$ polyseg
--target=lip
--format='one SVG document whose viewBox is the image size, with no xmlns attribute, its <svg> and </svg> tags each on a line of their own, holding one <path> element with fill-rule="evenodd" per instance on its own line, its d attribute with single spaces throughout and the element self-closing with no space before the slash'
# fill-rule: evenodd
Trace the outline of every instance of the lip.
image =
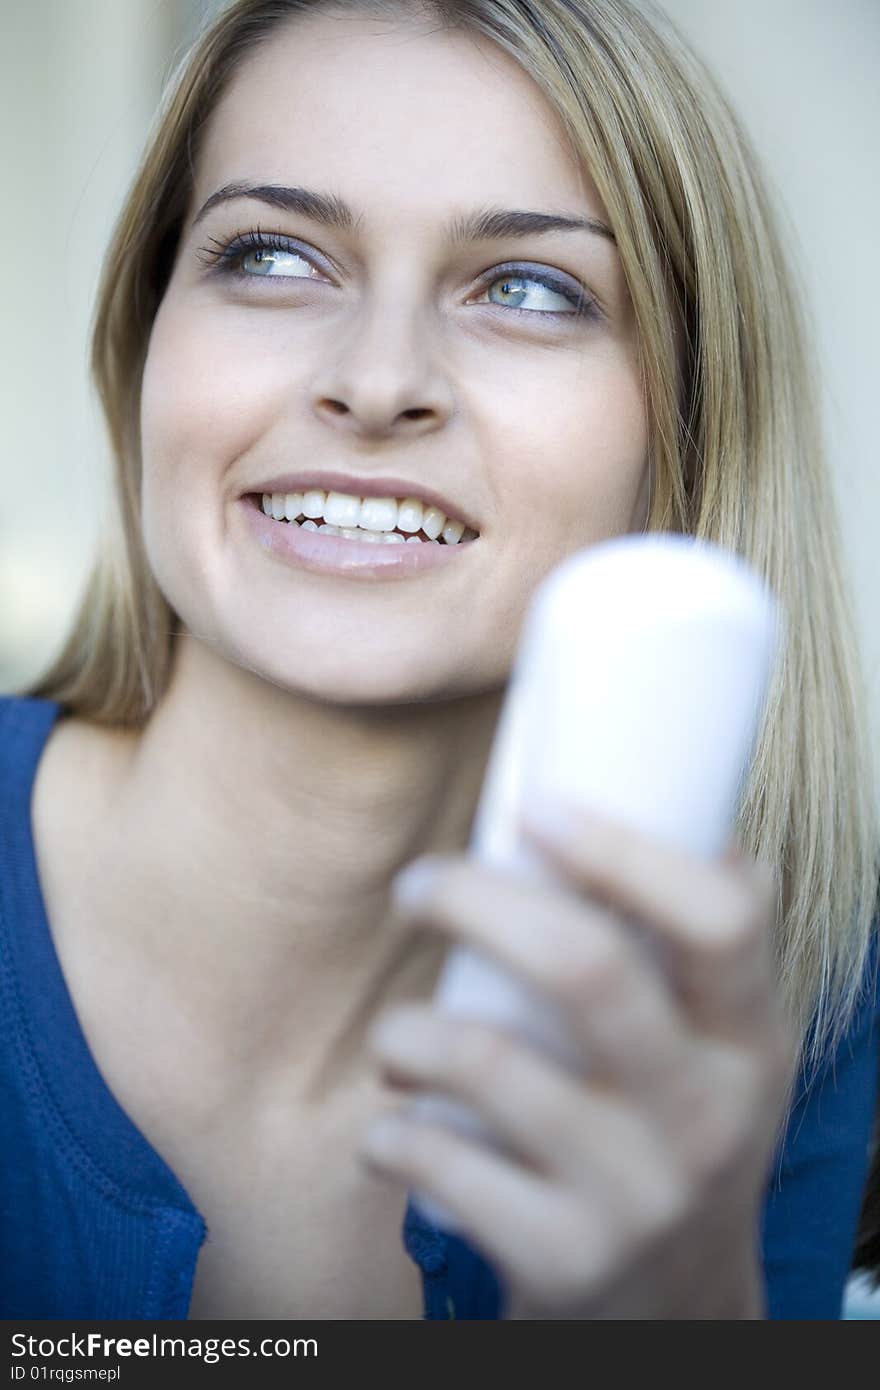
<svg viewBox="0 0 880 1390">
<path fill-rule="evenodd" d="M 449 545 L 422 543 L 418 545 L 398 544 L 389 545 L 355 541 L 315 531 L 304 531 L 296 523 L 278 522 L 264 514 L 256 498 L 248 495 L 238 500 L 244 521 L 262 548 L 289 565 L 317 573 L 337 575 L 345 578 L 384 580 L 403 579 L 419 573 L 462 561 L 464 554 L 480 542 L 475 540 Z"/>
<path fill-rule="evenodd" d="M 243 496 L 249 494 L 303 492 L 310 489 L 338 492 L 360 497 L 390 497 L 399 499 L 414 497 L 443 511 L 445 515 L 464 523 L 471 529 L 479 532 L 481 528 L 467 511 L 421 483 L 388 477 L 360 477 L 324 470 L 310 470 L 274 476 L 267 480 L 250 485 Z"/>
</svg>

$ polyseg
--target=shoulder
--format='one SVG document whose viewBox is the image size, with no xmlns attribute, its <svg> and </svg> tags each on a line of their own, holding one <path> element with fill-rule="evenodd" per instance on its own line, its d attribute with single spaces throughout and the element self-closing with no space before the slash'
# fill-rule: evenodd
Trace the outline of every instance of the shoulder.
<svg viewBox="0 0 880 1390">
<path fill-rule="evenodd" d="M 0 749 L 5 757 L 11 757 L 17 750 L 44 742 L 51 729 L 62 713 L 61 706 L 57 702 L 41 699 L 11 695 L 0 695 Z"/>
<path fill-rule="evenodd" d="M 15 696 L 1 696 L 0 707 L 0 836 L 27 860 L 32 850 L 37 856 L 42 877 L 52 879 L 52 868 L 71 863 L 86 850 L 106 815 L 104 789 L 109 785 L 126 732 L 97 725 L 68 712 L 58 702 Z"/>
<path fill-rule="evenodd" d="M 39 851 L 41 864 L 50 878 L 53 865 L 58 871 L 72 860 L 86 860 L 112 816 L 111 792 L 118 778 L 121 765 L 120 756 L 129 749 L 130 731 L 102 726 L 72 714 L 55 721 L 49 729 L 33 773 L 31 812 L 34 836 Z"/>
<path fill-rule="evenodd" d="M 62 706 L 55 701 L 17 696 L 0 696 L 0 792 L 4 814 L 24 814 L 33 806 L 37 784 L 41 781 L 48 761 L 47 753 L 60 745 L 69 741 L 69 729 L 78 722 L 66 716 Z"/>
<path fill-rule="evenodd" d="M 5 822 L 24 813 L 30 805 L 34 778 L 47 743 L 62 714 L 60 706 L 54 702 L 15 696 L 0 696 L 0 816 Z M 9 827 L 7 822 L 4 832 L 4 838 L 8 837 Z"/>
</svg>

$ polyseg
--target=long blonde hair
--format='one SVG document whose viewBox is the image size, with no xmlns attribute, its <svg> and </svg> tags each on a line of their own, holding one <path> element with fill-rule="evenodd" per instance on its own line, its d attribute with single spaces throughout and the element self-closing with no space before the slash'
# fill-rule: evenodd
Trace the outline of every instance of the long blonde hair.
<svg viewBox="0 0 880 1390">
<path fill-rule="evenodd" d="M 664 14 L 620 0 L 442 0 L 420 5 L 371 0 L 235 0 L 199 37 L 172 80 L 109 247 L 97 303 L 92 362 L 115 456 L 115 486 L 99 550 L 69 637 L 50 669 L 23 693 L 59 701 L 66 711 L 108 725 L 143 725 L 167 685 L 178 623 L 149 569 L 141 536 L 138 418 L 141 377 L 151 327 L 171 271 L 204 125 L 243 59 L 281 24 L 323 7 L 422 17 L 494 40 L 531 75 L 556 111 L 581 167 L 588 170 L 611 221 L 636 317 L 651 438 L 652 495 L 647 530 L 677 531 L 717 543 L 743 556 L 780 597 L 789 630 L 737 819 L 739 847 L 775 867 L 779 884 L 777 958 L 783 997 L 812 1058 L 838 1039 L 856 1002 L 868 947 L 878 876 L 878 835 L 867 709 L 818 410 L 817 370 L 799 288 L 787 263 L 755 153 L 715 81 Z"/>
</svg>

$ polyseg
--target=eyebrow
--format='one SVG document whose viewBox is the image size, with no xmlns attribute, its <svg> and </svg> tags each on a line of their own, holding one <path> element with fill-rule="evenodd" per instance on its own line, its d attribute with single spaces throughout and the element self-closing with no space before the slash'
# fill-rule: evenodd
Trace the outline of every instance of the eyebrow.
<svg viewBox="0 0 880 1390">
<path fill-rule="evenodd" d="M 482 240 L 529 237 L 557 231 L 586 231 L 616 242 L 613 232 L 600 220 L 590 217 L 575 217 L 556 213 L 486 207 L 451 219 L 444 228 L 451 242 L 456 245 Z M 194 227 L 214 208 L 233 199 L 250 198 L 289 212 L 297 213 L 325 226 L 344 231 L 356 231 L 363 225 L 363 215 L 356 215 L 350 205 L 336 195 L 311 191 L 301 187 L 270 184 L 252 185 L 235 181 L 224 186 L 209 196 L 193 220 Z"/>
</svg>

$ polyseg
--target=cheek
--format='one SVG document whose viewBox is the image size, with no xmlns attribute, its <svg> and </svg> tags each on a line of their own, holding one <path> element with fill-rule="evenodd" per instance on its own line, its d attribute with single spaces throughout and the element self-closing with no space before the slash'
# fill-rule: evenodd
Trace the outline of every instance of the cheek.
<svg viewBox="0 0 880 1390">
<path fill-rule="evenodd" d="M 165 298 L 155 321 L 145 366 L 141 399 L 141 430 L 145 494 L 172 478 L 186 484 L 188 489 L 211 488 L 215 495 L 226 471 L 266 430 L 278 408 L 278 381 L 284 354 L 272 351 L 265 329 L 257 335 L 256 323 L 231 321 L 228 313 L 213 313 L 202 305 L 197 312 L 187 312 L 185 299 Z"/>
<path fill-rule="evenodd" d="M 256 342 L 253 324 L 247 318 L 230 322 L 228 311 L 220 315 L 201 304 L 196 312 L 188 308 L 185 294 L 175 295 L 172 288 L 161 305 L 154 324 L 144 371 L 141 395 L 142 482 L 141 497 L 143 540 L 155 575 L 167 586 L 204 581 L 204 570 L 221 551 L 225 525 L 224 511 L 238 491 L 230 476 L 238 460 L 267 432 L 278 405 L 277 373 L 284 354 L 268 351 L 265 331 Z"/>
<path fill-rule="evenodd" d="M 492 402 L 491 417 L 484 416 L 486 455 L 500 461 L 497 485 L 499 514 L 528 529 L 532 544 L 560 556 L 580 546 L 642 526 L 640 498 L 646 473 L 650 435 L 638 362 L 624 346 L 615 344 L 579 351 L 578 355 L 553 354 L 524 380 L 499 378 L 482 398 Z"/>
<path fill-rule="evenodd" d="M 186 312 L 186 304 L 169 293 L 159 310 L 153 328 L 143 374 L 140 421 L 142 457 L 141 511 L 143 540 L 152 571 L 173 607 L 177 607 L 182 585 L 204 580 L 204 570 L 222 535 L 224 501 L 229 489 L 223 486 L 227 471 L 254 435 L 253 412 L 245 408 L 249 395 L 237 369 L 239 363 L 223 331 L 214 323 L 208 332 L 203 316 Z"/>
</svg>

